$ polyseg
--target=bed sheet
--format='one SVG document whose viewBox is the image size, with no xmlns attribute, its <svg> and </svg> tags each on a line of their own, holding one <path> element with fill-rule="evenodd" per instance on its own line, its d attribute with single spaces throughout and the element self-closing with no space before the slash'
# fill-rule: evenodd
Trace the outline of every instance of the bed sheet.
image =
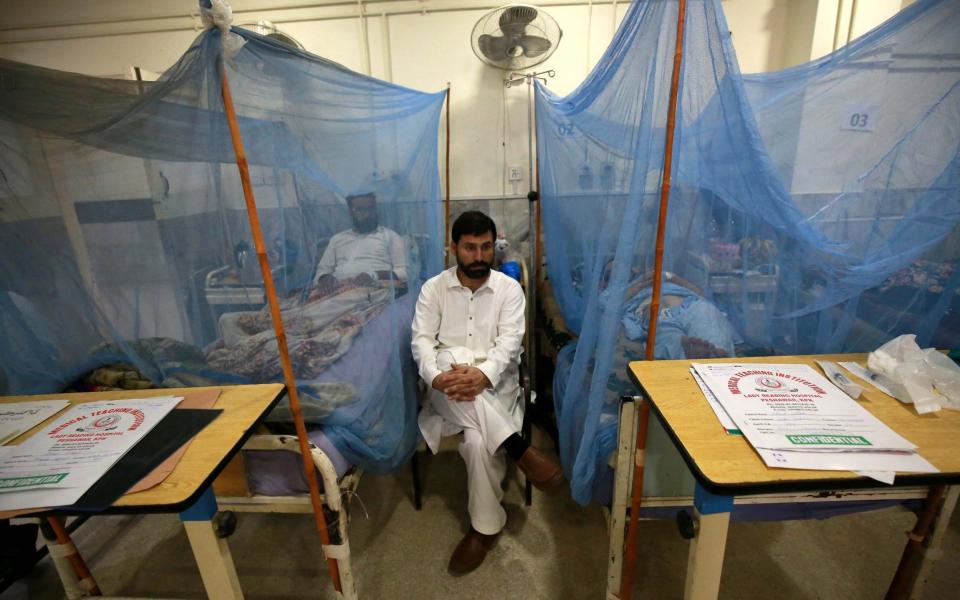
<svg viewBox="0 0 960 600">
<path fill-rule="evenodd" d="M 244 458 L 248 487 L 252 493 L 267 496 L 285 496 L 309 493 L 301 459 L 298 453 L 288 451 L 276 450 L 269 451 L 259 450 L 244 452 Z M 316 427 L 308 431 L 309 440 L 325 453 L 331 461 L 339 479 L 353 466 L 340 452 L 333 443 L 325 434 L 322 428 Z"/>
<path fill-rule="evenodd" d="M 394 379 L 390 369 L 382 367 L 396 360 L 409 363 L 410 325 L 417 295 L 409 292 L 398 299 L 365 325 L 348 352 L 314 380 L 303 382 L 298 386 L 304 411 L 312 414 L 313 418 L 308 420 L 308 438 L 331 459 L 339 479 L 354 465 L 337 446 L 343 438 L 337 433 L 338 426 L 348 425 L 350 412 L 346 406 L 340 406 L 342 415 L 331 415 L 330 404 L 324 398 L 315 403 L 315 391 L 329 389 L 324 386 L 351 386 L 355 391 L 355 397 L 342 397 L 343 402 L 383 396 Z M 293 452 L 279 451 L 252 451 L 244 453 L 249 487 L 253 493 L 269 496 L 279 496 L 307 493 L 307 486 L 300 457 Z M 291 423 L 288 401 L 285 398 L 267 418 L 268 424 Z M 325 425 L 316 424 L 315 419 L 325 419 Z M 401 368 L 413 369 L 412 364 L 403 364 Z M 396 344 L 385 344 L 383 340 L 395 340 Z"/>
<path fill-rule="evenodd" d="M 401 369 L 412 368 L 412 359 L 409 352 L 411 336 L 410 327 L 417 295 L 412 292 L 399 297 L 363 326 L 347 353 L 316 377 L 309 380 L 297 379 L 305 421 L 311 424 L 344 424 L 350 417 L 349 413 L 341 418 L 332 414 L 334 408 L 345 409 L 357 400 L 383 396 L 396 374 L 390 366 Z M 272 423 L 290 423 L 291 419 L 288 400 L 284 398 L 265 420 Z"/>
</svg>

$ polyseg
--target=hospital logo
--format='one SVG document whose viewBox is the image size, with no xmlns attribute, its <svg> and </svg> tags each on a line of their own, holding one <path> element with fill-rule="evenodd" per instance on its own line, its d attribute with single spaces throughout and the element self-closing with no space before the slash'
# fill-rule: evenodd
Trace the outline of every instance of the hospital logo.
<svg viewBox="0 0 960 600">
<path fill-rule="evenodd" d="M 84 428 L 77 428 L 77 431 L 81 432 L 86 431 L 111 431 L 116 429 L 121 419 L 120 415 L 107 415 L 94 420 L 92 424 Z"/>
<path fill-rule="evenodd" d="M 792 388 L 785 382 L 777 377 L 767 376 L 763 376 L 756 379 L 756 385 L 755 390 L 759 392 L 764 392 L 768 393 L 775 392 L 797 392 L 799 388 Z"/>
</svg>

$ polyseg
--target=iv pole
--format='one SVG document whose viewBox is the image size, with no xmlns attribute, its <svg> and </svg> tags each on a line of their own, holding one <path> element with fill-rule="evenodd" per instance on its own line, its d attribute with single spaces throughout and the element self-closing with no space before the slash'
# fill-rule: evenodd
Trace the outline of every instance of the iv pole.
<svg viewBox="0 0 960 600">
<path fill-rule="evenodd" d="M 555 70 L 546 70 L 541 72 L 523 73 L 512 72 L 504 83 L 507 88 L 525 82 L 527 86 L 528 106 L 528 166 L 529 188 L 527 198 L 529 202 L 528 239 L 528 259 L 530 266 L 526 275 L 528 286 L 526 293 L 527 299 L 526 346 L 524 350 L 527 358 L 527 369 L 535 390 L 536 387 L 536 345 L 534 331 L 537 295 L 537 287 L 540 276 L 539 251 L 537 251 L 540 235 L 538 174 L 534 177 L 534 155 L 533 130 L 535 119 L 535 110 L 533 98 L 533 84 L 536 79 L 546 84 L 546 77 L 555 77 Z"/>
</svg>

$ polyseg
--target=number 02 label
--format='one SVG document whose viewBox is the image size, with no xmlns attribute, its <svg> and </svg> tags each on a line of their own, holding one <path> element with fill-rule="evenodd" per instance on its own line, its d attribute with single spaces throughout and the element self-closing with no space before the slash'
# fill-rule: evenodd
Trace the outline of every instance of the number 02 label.
<svg viewBox="0 0 960 600">
<path fill-rule="evenodd" d="M 878 112 L 877 107 L 873 105 L 848 105 L 847 109 L 841 114 L 841 121 L 840 128 L 846 130 L 861 131 L 870 132 L 874 131 L 878 117 Z"/>
</svg>

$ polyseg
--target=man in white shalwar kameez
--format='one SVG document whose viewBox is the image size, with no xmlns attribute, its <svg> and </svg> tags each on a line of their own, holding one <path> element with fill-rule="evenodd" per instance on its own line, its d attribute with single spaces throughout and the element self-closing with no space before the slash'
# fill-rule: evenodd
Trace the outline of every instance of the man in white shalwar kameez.
<svg viewBox="0 0 960 600">
<path fill-rule="evenodd" d="M 436 453 L 441 437 L 464 432 L 459 451 L 467 466 L 469 505 L 471 527 L 450 558 L 449 571 L 458 576 L 478 567 L 506 522 L 506 512 L 500 503 L 506 467 L 504 454 L 509 455 L 536 487 L 546 489 L 562 484 L 563 475 L 555 464 L 519 436 L 524 409 L 519 387 L 518 366 L 525 326 L 525 299 L 519 283 L 492 268 L 497 227 L 489 217 L 474 210 L 461 215 L 453 225 L 451 247 L 457 258 L 457 265 L 426 281 L 421 290 L 413 323 L 412 350 L 422 378 L 431 387 L 419 417 L 420 431 L 431 450 Z"/>
<path fill-rule="evenodd" d="M 373 192 L 347 196 L 346 200 L 353 223 L 353 228 L 335 234 L 329 241 L 317 266 L 315 279 L 319 289 L 327 293 L 332 292 L 339 283 L 350 281 L 362 286 L 371 286 L 384 282 L 396 282 L 401 285 L 406 283 L 407 258 L 403 239 L 395 231 L 379 224 L 376 196 Z"/>
</svg>

